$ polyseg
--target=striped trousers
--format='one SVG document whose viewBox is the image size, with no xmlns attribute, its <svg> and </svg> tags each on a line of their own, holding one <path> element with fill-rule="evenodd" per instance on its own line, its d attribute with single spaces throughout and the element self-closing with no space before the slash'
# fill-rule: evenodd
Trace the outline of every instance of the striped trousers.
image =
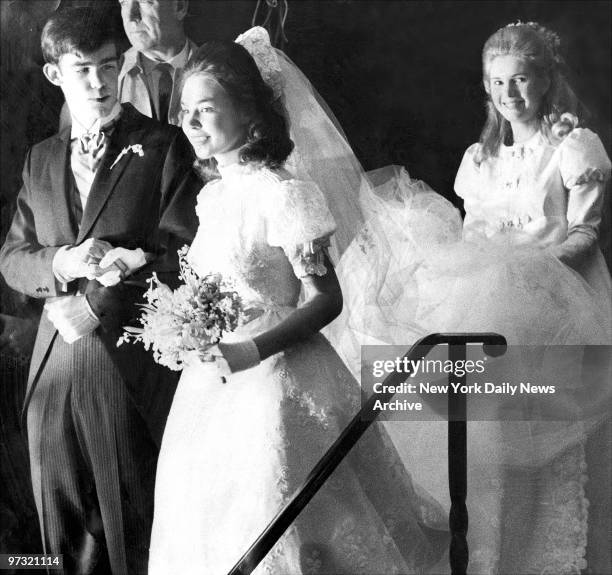
<svg viewBox="0 0 612 575">
<path fill-rule="evenodd" d="M 153 511 L 154 481 L 158 451 L 143 420 L 126 390 L 123 380 L 100 338 L 94 332 L 68 346 L 57 333 L 41 369 L 27 409 L 27 421 L 32 480 L 45 552 L 63 555 L 65 573 L 84 575 L 111 572 L 115 575 L 146 574 Z"/>
</svg>

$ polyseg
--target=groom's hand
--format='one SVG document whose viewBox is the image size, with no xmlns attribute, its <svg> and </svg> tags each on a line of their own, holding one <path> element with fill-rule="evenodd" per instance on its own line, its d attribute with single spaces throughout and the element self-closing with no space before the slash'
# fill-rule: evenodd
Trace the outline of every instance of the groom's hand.
<svg viewBox="0 0 612 575">
<path fill-rule="evenodd" d="M 103 285 L 107 287 L 115 285 L 125 278 L 138 270 L 154 259 L 154 254 L 144 252 L 141 248 L 129 249 L 119 247 L 112 249 L 106 253 L 99 263 L 99 272 L 96 276 L 96 280 Z"/>
<path fill-rule="evenodd" d="M 61 283 L 66 284 L 75 279 L 86 277 L 90 279 L 94 278 L 97 274 L 99 270 L 99 263 L 106 253 L 112 249 L 112 245 L 106 241 L 91 238 L 76 246 L 65 246 L 57 251 L 53 260 L 53 271 L 55 276 Z"/>
<path fill-rule="evenodd" d="M 45 305 L 45 309 L 49 319 L 65 341 L 70 344 L 84 336 L 94 331 L 100 323 L 97 317 L 93 312 L 90 307 L 85 296 L 81 295 L 76 296 L 72 295 L 55 298 L 50 298 Z"/>
</svg>

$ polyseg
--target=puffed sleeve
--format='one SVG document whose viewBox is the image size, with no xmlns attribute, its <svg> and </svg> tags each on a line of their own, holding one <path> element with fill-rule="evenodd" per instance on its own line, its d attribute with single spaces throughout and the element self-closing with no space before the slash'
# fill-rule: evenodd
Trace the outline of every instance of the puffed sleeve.
<svg viewBox="0 0 612 575">
<path fill-rule="evenodd" d="M 480 149 L 480 144 L 477 143 L 470 146 L 465 152 L 456 176 L 454 187 L 456 194 L 468 202 L 476 199 L 478 187 L 478 182 L 480 174 L 479 164 L 476 160 Z"/>
<path fill-rule="evenodd" d="M 603 195 L 606 183 L 610 176 L 611 163 L 598 136 L 588 129 L 576 128 L 559 145 L 559 168 L 564 185 L 568 191 L 567 219 L 568 223 L 568 238 L 560 247 L 561 255 L 571 259 L 578 256 L 597 242 L 603 202 Z"/>
<path fill-rule="evenodd" d="M 488 219 L 488 215 L 484 210 L 485 203 L 481 196 L 485 180 L 482 173 L 483 165 L 478 159 L 480 155 L 481 145 L 477 143 L 470 146 L 465 152 L 456 176 L 454 187 L 456 194 L 464 200 L 464 204 L 465 216 L 464 225 L 469 226 L 473 231 L 485 226 Z"/>
<path fill-rule="evenodd" d="M 336 228 L 335 222 L 322 193 L 315 183 L 297 180 L 281 181 L 269 198 L 267 220 L 267 240 L 270 245 L 283 248 L 292 265 L 297 278 L 309 275 L 325 275 L 327 270 L 324 264 L 324 253 Z"/>
</svg>

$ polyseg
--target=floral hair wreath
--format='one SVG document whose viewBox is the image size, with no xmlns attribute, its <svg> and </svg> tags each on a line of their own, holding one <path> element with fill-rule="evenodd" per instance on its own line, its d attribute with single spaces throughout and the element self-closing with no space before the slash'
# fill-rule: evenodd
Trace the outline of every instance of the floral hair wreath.
<svg viewBox="0 0 612 575">
<path fill-rule="evenodd" d="M 235 42 L 243 46 L 251 55 L 257 66 L 265 83 L 272 89 L 275 99 L 281 98 L 283 91 L 283 79 L 279 60 L 276 55 L 275 50 L 271 44 L 269 34 L 265 28 L 258 26 L 250 29 L 236 38 Z"/>
<path fill-rule="evenodd" d="M 529 22 L 524 22 L 517 20 L 516 22 L 510 23 L 499 30 L 514 27 L 527 27 L 535 31 L 544 41 L 554 62 L 561 65 L 564 61 L 559 52 L 561 44 L 561 39 L 559 35 L 553 31 L 543 26 L 536 22 L 531 21 Z"/>
</svg>

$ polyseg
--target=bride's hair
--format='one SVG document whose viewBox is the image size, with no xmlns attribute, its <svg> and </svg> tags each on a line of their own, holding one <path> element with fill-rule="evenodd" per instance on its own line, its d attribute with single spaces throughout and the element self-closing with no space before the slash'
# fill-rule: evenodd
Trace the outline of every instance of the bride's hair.
<svg viewBox="0 0 612 575">
<path fill-rule="evenodd" d="M 250 119 L 246 143 L 240 148 L 239 155 L 240 161 L 244 163 L 257 163 L 273 169 L 281 167 L 293 149 L 293 143 L 290 138 L 287 116 L 280 98 L 275 97 L 271 88 L 264 82 L 255 62 L 247 50 L 241 45 L 227 41 L 209 41 L 202 45 L 193 55 L 185 67 L 181 89 L 189 77 L 195 74 L 204 73 L 214 78 L 224 89 L 237 107 L 245 112 Z M 196 160 L 196 167 L 207 180 L 218 176 L 215 159 Z"/>
<path fill-rule="evenodd" d="M 560 40 L 557 34 L 534 22 L 523 23 L 519 22 L 503 27 L 490 36 L 484 45 L 482 54 L 483 72 L 483 81 L 486 92 L 490 93 L 490 81 L 489 74 L 492 61 L 499 56 L 513 56 L 529 63 L 537 75 L 548 79 L 550 83 L 548 90 L 544 95 L 538 113 L 541 131 L 547 139 L 563 137 L 577 125 L 577 116 L 579 112 L 584 116 L 584 110 L 567 81 L 563 72 L 564 63 L 559 53 Z M 489 96 L 486 103 L 487 117 L 480 139 L 481 145 L 480 162 L 490 156 L 497 156 L 501 145 L 511 143 L 512 133 L 509 122 L 498 112 Z"/>
</svg>

